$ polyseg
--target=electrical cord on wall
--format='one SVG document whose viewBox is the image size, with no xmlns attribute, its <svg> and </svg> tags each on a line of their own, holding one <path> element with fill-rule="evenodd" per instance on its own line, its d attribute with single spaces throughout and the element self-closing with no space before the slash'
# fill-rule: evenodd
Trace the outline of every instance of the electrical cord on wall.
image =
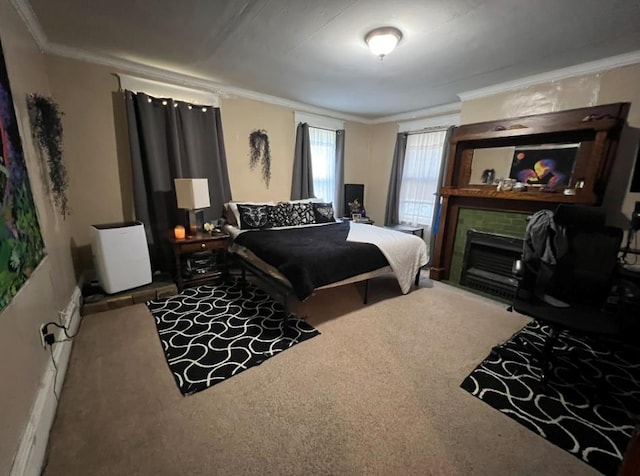
<svg viewBox="0 0 640 476">
<path fill-rule="evenodd" d="M 56 343 L 67 342 L 71 340 L 78 335 L 81 329 L 83 318 L 81 315 L 80 317 L 78 325 L 76 332 L 70 335 L 68 327 L 65 326 L 54 321 L 50 321 L 43 326 L 43 332 L 45 335 L 48 334 L 48 325 L 52 325 L 58 328 L 62 329 L 66 337 L 65 339 L 57 340 L 50 343 Z"/>
<path fill-rule="evenodd" d="M 53 392 L 57 402 L 59 402 L 59 397 L 56 390 L 57 383 L 58 367 L 57 367 L 53 353 L 53 348 L 50 344 L 49 349 L 52 363 L 54 367 L 54 373 Z"/>
<path fill-rule="evenodd" d="M 83 320 L 83 316 L 80 315 L 77 329 L 74 334 L 69 334 L 69 328 L 58 322 L 50 321 L 42 326 L 42 331 L 44 338 L 45 344 L 48 344 L 52 363 L 54 368 L 53 392 L 57 402 L 59 402 L 59 396 L 56 389 L 57 385 L 58 367 L 55 360 L 53 352 L 53 345 L 57 343 L 61 343 L 70 341 L 79 334 Z M 52 325 L 62 330 L 67 338 L 56 340 L 54 334 L 50 334 L 48 330 L 48 325 Z"/>
</svg>

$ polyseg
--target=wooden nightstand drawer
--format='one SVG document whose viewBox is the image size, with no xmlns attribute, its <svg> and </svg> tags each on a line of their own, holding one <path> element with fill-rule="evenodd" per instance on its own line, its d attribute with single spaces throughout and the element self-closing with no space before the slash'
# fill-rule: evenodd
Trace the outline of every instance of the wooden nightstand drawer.
<svg viewBox="0 0 640 476">
<path fill-rule="evenodd" d="M 172 245 L 175 259 L 174 271 L 176 283 L 180 292 L 186 286 L 193 286 L 203 284 L 215 279 L 226 279 L 228 275 L 227 250 L 230 243 L 230 238 L 228 234 L 220 233 L 214 235 L 201 233 L 184 239 L 176 240 L 172 231 L 168 234 L 169 241 Z"/>
<path fill-rule="evenodd" d="M 225 248 L 228 246 L 228 242 L 226 238 L 222 238 L 218 239 L 206 241 L 196 243 L 181 244 L 180 248 L 180 253 L 192 253 L 209 250 Z"/>
</svg>

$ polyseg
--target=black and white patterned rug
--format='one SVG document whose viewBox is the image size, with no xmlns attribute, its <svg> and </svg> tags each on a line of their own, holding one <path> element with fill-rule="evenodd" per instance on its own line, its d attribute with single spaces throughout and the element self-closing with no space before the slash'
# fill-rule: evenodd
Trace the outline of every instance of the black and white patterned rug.
<svg viewBox="0 0 640 476">
<path fill-rule="evenodd" d="M 181 293 L 167 299 L 147 301 L 147 305 L 154 317 L 161 342 L 171 371 L 181 392 L 185 395 L 196 393 L 261 363 L 296 344 L 320 334 L 310 324 L 290 316 L 285 334 L 281 330 L 285 310 L 281 305 L 270 298 L 266 292 L 248 283 L 243 293 L 240 283 L 235 281 L 217 285 L 207 285 L 186 289 Z"/>
<path fill-rule="evenodd" d="M 545 390 L 540 384 L 540 367 L 538 357 L 532 357 L 531 345 L 540 352 L 550 329 L 533 321 L 484 360 L 462 383 L 461 387 L 486 403 L 605 474 L 616 475 L 640 412 L 640 350 L 629 346 L 588 338 L 577 338 L 563 332 L 554 348 L 553 367 Z"/>
</svg>

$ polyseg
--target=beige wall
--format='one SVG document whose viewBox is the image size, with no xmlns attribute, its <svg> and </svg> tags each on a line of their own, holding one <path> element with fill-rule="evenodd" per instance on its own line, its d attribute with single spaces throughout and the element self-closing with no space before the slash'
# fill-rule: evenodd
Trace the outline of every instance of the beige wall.
<svg viewBox="0 0 640 476">
<path fill-rule="evenodd" d="M 53 56 L 47 56 L 47 65 L 51 93 L 64 113 L 63 119 L 65 160 L 68 165 L 71 214 L 71 228 L 74 245 L 81 247 L 75 256 L 79 271 L 91 263 L 90 244 L 90 224 L 123 221 L 123 197 L 120 186 L 120 170 L 115 129 L 113 92 L 118 90 L 118 81 L 108 68 Z"/>
<path fill-rule="evenodd" d="M 10 468 L 44 372 L 49 361 L 49 354 L 42 349 L 38 332 L 40 324 L 52 320 L 57 320 L 57 312 L 67 305 L 75 284 L 75 278 L 71 264 L 69 221 L 64 221 L 54 213 L 42 177 L 42 171 L 32 142 L 26 106 L 26 95 L 35 92 L 48 95 L 48 83 L 44 60 L 23 23 L 8 0 L 0 0 L 0 23 L 1 39 L 7 67 L 31 184 L 48 256 L 38 267 L 7 308 L 0 313 L 0 380 L 3 384 L 0 396 L 0 474 L 9 474 Z"/>
<path fill-rule="evenodd" d="M 541 84 L 515 91 L 511 91 L 463 102 L 460 115 L 460 124 L 467 124 L 557 111 L 596 105 L 600 86 L 600 75 L 596 74 L 565 79 Z"/>
<path fill-rule="evenodd" d="M 640 194 L 628 193 L 633 164 L 638 144 L 640 122 L 640 64 L 608 70 L 607 72 L 566 79 L 533 86 L 519 90 L 463 102 L 461 110 L 461 123 L 466 124 L 541 113 L 619 102 L 632 102 L 628 118 L 630 128 L 624 132 L 621 142 L 605 199 L 605 205 L 608 209 L 610 222 L 619 226 L 627 227 L 626 218 L 617 216 L 619 210 L 628 218 L 632 212 L 634 203 L 640 199 Z"/>
<path fill-rule="evenodd" d="M 286 200 L 290 198 L 292 169 L 295 141 L 294 113 L 291 109 L 245 99 L 223 99 L 220 104 L 228 166 L 233 199 L 251 201 Z M 249 134 L 256 129 L 264 129 L 268 132 L 271 155 L 271 180 L 268 188 L 262 179 L 260 163 L 252 171 L 249 166 Z"/>
<path fill-rule="evenodd" d="M 628 192 L 633 171 L 633 166 L 640 143 L 640 63 L 602 73 L 600 92 L 598 99 L 598 104 L 604 104 L 618 102 L 632 102 L 628 117 L 629 127 L 622 136 L 615 168 L 612 173 L 618 191 L 626 192 L 622 198 L 622 214 L 629 219 L 633 211 L 635 202 L 640 200 L 640 193 L 632 193 Z M 608 194 L 612 196 L 610 208 L 617 205 L 618 199 L 615 187 L 609 187 Z"/>
<path fill-rule="evenodd" d="M 367 185 L 365 188 L 365 200 L 368 215 L 378 224 L 383 225 L 390 174 L 398 127 L 398 123 L 387 123 L 370 126 L 369 165 L 367 173 Z"/>
</svg>

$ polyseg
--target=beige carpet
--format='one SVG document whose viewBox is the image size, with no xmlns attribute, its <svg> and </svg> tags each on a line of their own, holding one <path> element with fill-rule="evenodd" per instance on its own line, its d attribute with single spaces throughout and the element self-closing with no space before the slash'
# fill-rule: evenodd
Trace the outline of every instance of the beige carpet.
<svg viewBox="0 0 640 476">
<path fill-rule="evenodd" d="M 524 317 L 506 312 L 504 305 L 423 278 L 420 288 L 403 297 L 394 278 L 380 278 L 370 283 L 370 304 L 361 305 L 362 284 L 322 291 L 297 308 L 322 334 L 205 391 L 183 398 L 168 369 L 151 315 L 143 305 L 88 316 L 75 343 L 57 417 L 51 435 L 46 475 L 346 475 L 526 475 L 558 475 L 597 474 L 590 467 L 458 388 L 462 380 L 487 355 L 492 346 L 508 338 L 527 322 Z"/>
</svg>

